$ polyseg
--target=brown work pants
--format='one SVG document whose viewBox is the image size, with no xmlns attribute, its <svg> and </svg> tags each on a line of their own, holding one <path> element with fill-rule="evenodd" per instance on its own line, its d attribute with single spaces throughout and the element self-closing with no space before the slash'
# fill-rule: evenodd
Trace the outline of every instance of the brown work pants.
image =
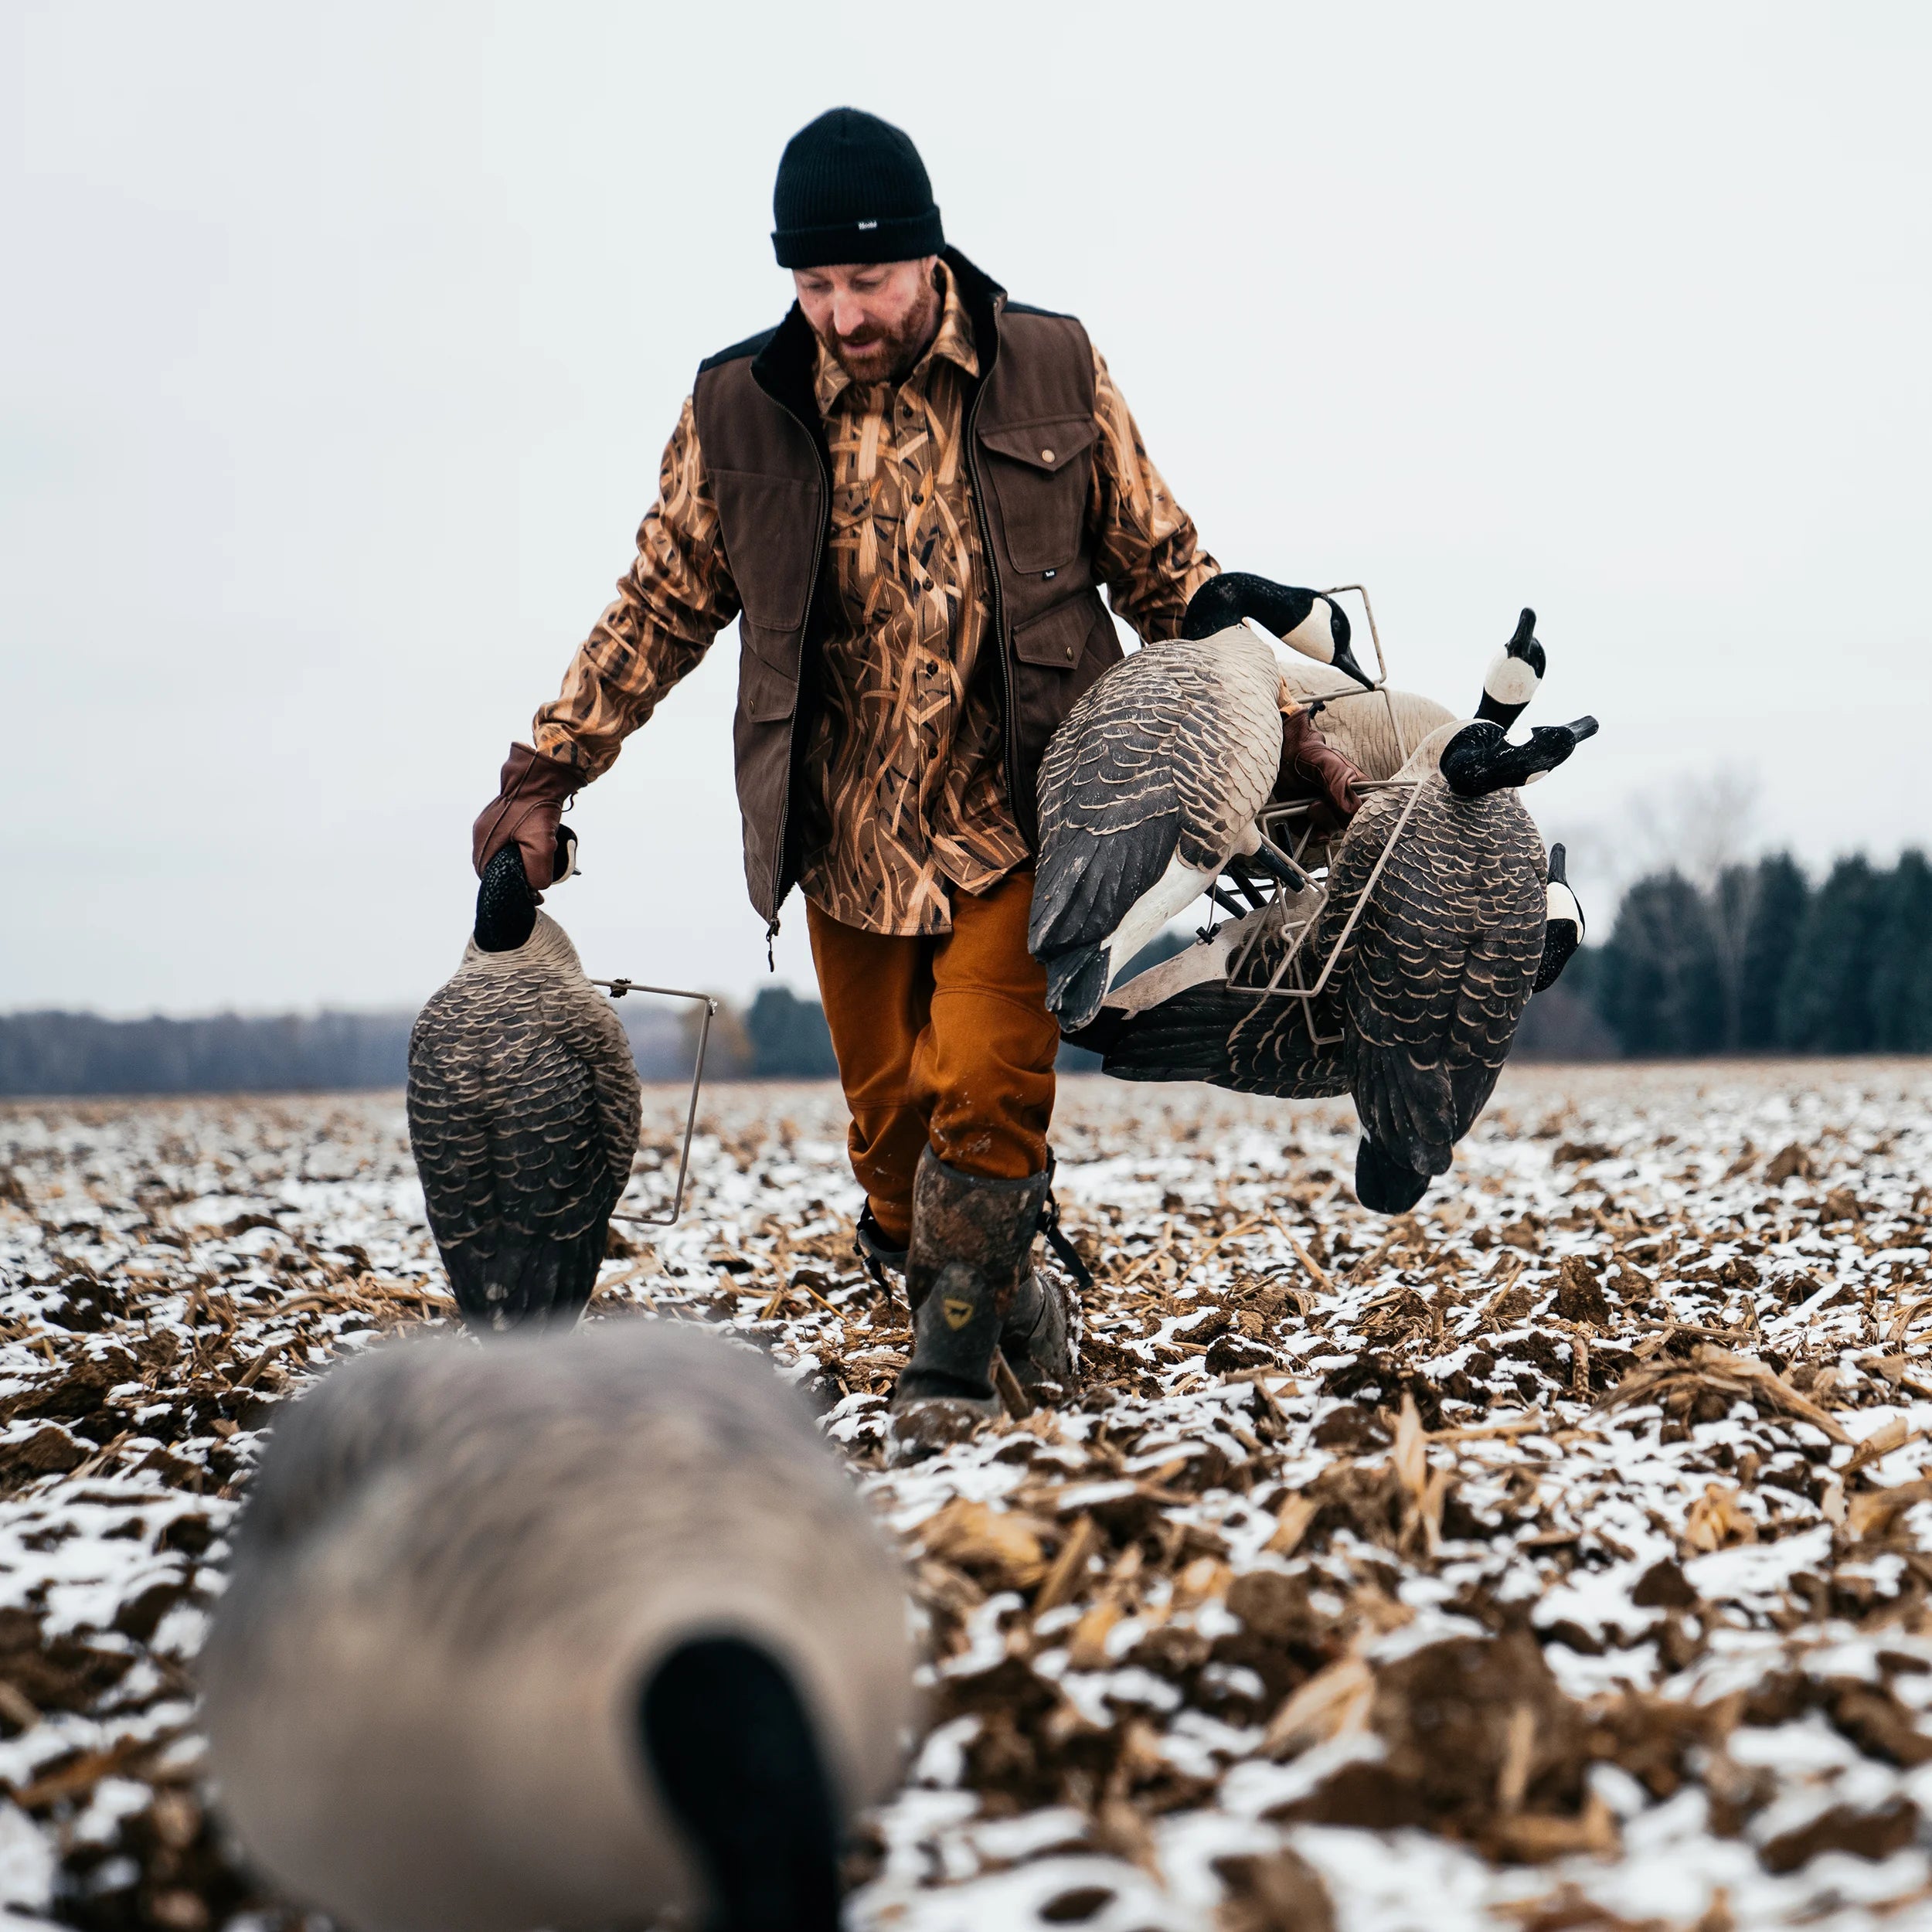
<svg viewBox="0 0 1932 1932">
<path fill-rule="evenodd" d="M 1019 1180 L 1045 1170 L 1059 1029 L 1045 1006 L 1046 972 L 1029 953 L 1026 938 L 1033 879 L 1031 870 L 1011 874 L 981 896 L 956 893 L 950 934 L 908 937 L 872 934 L 842 924 L 808 903 L 810 937 L 825 1010 L 852 1120 L 848 1138 L 852 1167 L 886 1238 L 903 1246 L 910 1236 L 914 1173 L 926 1145 L 950 1165 L 968 1174 Z"/>
</svg>

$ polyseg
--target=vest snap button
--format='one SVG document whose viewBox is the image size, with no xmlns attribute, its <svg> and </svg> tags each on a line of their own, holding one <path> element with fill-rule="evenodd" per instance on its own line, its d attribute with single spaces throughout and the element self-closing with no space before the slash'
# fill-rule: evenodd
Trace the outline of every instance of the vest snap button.
<svg viewBox="0 0 1932 1932">
<path fill-rule="evenodd" d="M 1040 453 L 1041 460 L 1044 462 L 1051 464 L 1054 460 L 1056 453 L 1050 448 L 1043 448 Z"/>
</svg>

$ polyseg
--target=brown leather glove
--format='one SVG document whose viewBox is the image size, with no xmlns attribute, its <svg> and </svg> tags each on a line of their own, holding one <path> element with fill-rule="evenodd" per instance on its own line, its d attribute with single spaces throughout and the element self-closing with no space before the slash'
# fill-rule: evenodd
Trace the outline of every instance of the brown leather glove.
<svg viewBox="0 0 1932 1932">
<path fill-rule="evenodd" d="M 1282 717 L 1282 754 L 1274 794 L 1278 798 L 1312 798 L 1315 802 L 1315 818 L 1318 829 L 1330 832 L 1339 829 L 1360 808 L 1361 798 L 1355 787 L 1366 776 L 1342 753 L 1327 741 L 1308 712 L 1303 710 Z"/>
<path fill-rule="evenodd" d="M 587 778 L 577 767 L 542 755 L 526 745 L 513 744 L 502 768 L 499 794 L 474 821 L 472 837 L 473 865 L 479 876 L 494 854 L 513 840 L 521 847 L 527 882 L 539 892 L 553 882 L 560 815 L 563 806 Z"/>
</svg>

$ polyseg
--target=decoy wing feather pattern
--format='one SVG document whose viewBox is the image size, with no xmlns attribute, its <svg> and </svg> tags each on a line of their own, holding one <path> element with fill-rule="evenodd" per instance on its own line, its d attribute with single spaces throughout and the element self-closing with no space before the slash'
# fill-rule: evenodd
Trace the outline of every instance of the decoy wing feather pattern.
<svg viewBox="0 0 1932 1932">
<path fill-rule="evenodd" d="M 1280 673 L 1270 646 L 1244 628 L 1206 640 L 1148 644 L 1104 675 L 1075 706 L 1050 743 L 1039 771 L 1040 845 L 1028 939 L 1039 957 L 1104 942 L 1177 855 L 1189 868 L 1218 866 L 1269 794 L 1281 759 Z"/>
<path fill-rule="evenodd" d="M 1533 825 L 1513 791 L 1461 801 L 1433 779 L 1380 879 L 1362 923 L 1367 930 L 1345 994 L 1352 1045 L 1352 1087 L 1364 1125 L 1372 1138 L 1420 1175 L 1447 1172 L 1456 1141 L 1467 1133 L 1493 1090 L 1532 988 L 1542 946 L 1543 910 L 1537 886 L 1542 849 Z M 1358 871 L 1355 855 L 1345 847 L 1337 870 Z"/>
<path fill-rule="evenodd" d="M 1266 1002 L 1267 1026 L 1254 1029 L 1250 1049 L 1238 1056 L 1230 1050 L 1232 1036 L 1259 1018 L 1255 996 L 1217 981 L 1193 986 L 1132 1019 L 1105 1052 L 1104 1070 L 1114 1077 L 1139 1080 L 1200 1080 L 1233 1090 L 1287 1098 L 1326 1097 L 1348 1090 L 1347 1067 L 1340 1048 L 1315 1046 L 1297 1003 Z"/>
<path fill-rule="evenodd" d="M 604 1253 L 608 1218 L 627 1182 L 636 1147 L 641 1097 L 628 1039 L 613 1009 L 586 980 L 566 935 L 542 914 L 529 942 L 510 953 L 485 954 L 471 943 L 457 975 L 423 1008 L 410 1036 L 407 1102 L 411 1135 L 430 1221 L 459 1303 L 469 1317 L 505 1324 L 575 1314 L 589 1298 Z"/>
</svg>

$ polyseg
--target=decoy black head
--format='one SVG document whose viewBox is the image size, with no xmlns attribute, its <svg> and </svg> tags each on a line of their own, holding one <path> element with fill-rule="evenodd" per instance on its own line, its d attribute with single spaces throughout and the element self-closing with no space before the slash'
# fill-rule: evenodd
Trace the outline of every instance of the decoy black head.
<svg viewBox="0 0 1932 1932">
<path fill-rule="evenodd" d="M 1189 601 L 1181 634 L 1185 639 L 1209 637 L 1248 618 L 1302 655 L 1339 669 L 1366 688 L 1373 689 L 1373 682 L 1353 658 L 1350 648 L 1352 631 L 1346 613 L 1327 595 L 1306 589 L 1282 585 L 1251 573 L 1226 572 L 1203 584 Z"/>
<path fill-rule="evenodd" d="M 478 893 L 474 939 L 479 950 L 489 953 L 511 952 L 527 943 L 535 927 L 539 896 L 529 886 L 520 846 L 512 839 L 496 852 L 485 869 Z"/>
<path fill-rule="evenodd" d="M 1599 729 L 1594 717 L 1585 716 L 1567 725 L 1536 726 L 1526 744 L 1510 745 L 1500 725 L 1484 719 L 1471 723 L 1456 733 L 1440 753 L 1438 766 L 1449 788 L 1460 798 L 1475 798 L 1502 789 L 1519 787 L 1553 770 L 1568 759 L 1578 744 Z"/>
<path fill-rule="evenodd" d="M 692 1842 L 712 1886 L 716 1932 L 836 1932 L 839 1922 L 839 1832 L 830 1787 L 808 1713 L 789 1675 L 764 1648 L 737 1638 L 722 1635 L 684 1643 L 654 1672 L 639 1697 L 640 1741 L 646 1764 L 668 1808 Z"/>
<path fill-rule="evenodd" d="M 1478 719 L 1494 722 L 1506 730 L 1535 696 L 1546 667 L 1544 649 L 1534 634 L 1536 614 L 1527 607 L 1522 610 L 1515 633 L 1492 660 L 1485 673 L 1483 694 L 1475 715 Z"/>
<path fill-rule="evenodd" d="M 514 839 L 499 849 L 485 869 L 478 890 L 474 938 L 480 951 L 493 953 L 515 951 L 527 942 L 533 930 L 541 896 L 529 886 L 520 847 Z M 552 884 L 560 884 L 577 874 L 577 838 L 570 827 L 559 826 L 555 847 Z"/>
</svg>

